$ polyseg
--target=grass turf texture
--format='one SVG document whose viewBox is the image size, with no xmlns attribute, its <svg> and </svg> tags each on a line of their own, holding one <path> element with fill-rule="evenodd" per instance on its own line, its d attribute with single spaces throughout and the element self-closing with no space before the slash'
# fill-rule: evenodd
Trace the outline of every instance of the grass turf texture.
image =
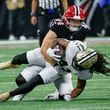
<svg viewBox="0 0 110 110">
<path fill-rule="evenodd" d="M 103 75 L 99 75 L 95 74 L 94 75 L 92 79 L 87 81 L 87 85 L 84 92 L 81 95 L 75 99 L 69 102 L 61 101 L 45 101 L 43 98 L 49 93 L 53 92 L 55 89 L 55 88 L 53 84 L 49 84 L 44 86 L 40 86 L 36 87 L 33 91 L 26 96 L 23 101 L 17 102 L 13 102 L 10 100 L 6 102 L 0 102 L 0 110 L 110 110 L 110 77 L 107 77 Z M 1 93 L 14 89 L 16 86 L 15 81 L 14 81 L 16 77 L 23 69 L 26 65 L 23 65 L 19 67 L 21 68 L 15 69 L 3 70 L 5 71 L 0 70 L 0 93 Z M 0 46 L 0 62 L 10 60 L 13 56 L 19 53 L 35 48 L 37 46 L 34 44 L 30 44 L 26 45 L 20 44 L 16 46 L 14 45 L 4 45 Z M 102 45 L 97 45 L 91 46 L 90 44 L 90 47 L 92 47 L 105 53 L 110 56 L 110 45 L 100 46 Z M 73 84 L 75 87 L 77 77 L 75 76 L 73 76 Z"/>
</svg>

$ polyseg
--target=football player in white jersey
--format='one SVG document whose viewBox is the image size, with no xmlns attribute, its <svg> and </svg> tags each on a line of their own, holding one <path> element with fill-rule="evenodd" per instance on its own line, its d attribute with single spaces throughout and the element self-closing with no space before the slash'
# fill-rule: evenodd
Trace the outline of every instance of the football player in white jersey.
<svg viewBox="0 0 110 110">
<path fill-rule="evenodd" d="M 94 50 L 89 48 L 85 48 L 85 44 L 79 41 L 70 41 L 70 42 L 66 40 L 65 47 L 66 47 L 65 56 L 65 60 L 67 63 L 68 67 L 67 69 L 63 68 L 63 66 L 62 64 L 66 62 L 56 62 L 57 66 L 51 66 L 51 65 L 45 68 L 35 77 L 30 81 L 22 85 L 16 89 L 12 91 L 4 93 L 0 95 L 0 99 L 1 101 L 5 101 L 9 99 L 9 98 L 19 94 L 24 94 L 30 92 L 35 86 L 52 82 L 57 80 L 58 78 L 63 77 L 67 74 L 68 68 L 72 73 L 74 69 L 75 70 L 77 75 L 78 75 L 78 82 L 76 88 L 73 89 L 71 93 L 67 94 L 62 97 L 59 97 L 59 99 L 62 99 L 69 100 L 76 97 L 83 91 L 86 84 L 86 80 L 91 78 L 93 74 L 93 71 L 99 72 L 103 74 L 108 75 L 105 73 L 110 72 L 110 69 L 105 66 L 106 61 L 103 57 L 102 54 L 100 54 Z M 57 48 L 56 50 L 51 48 L 51 50 L 48 50 L 49 55 L 57 60 L 56 57 L 57 56 L 56 54 L 55 58 L 52 51 L 57 51 Z M 60 92 L 62 91 L 63 92 L 61 87 L 65 88 L 64 90 L 67 88 L 62 86 L 58 88 L 59 93 Z M 80 48 L 79 47 L 78 43 L 81 44 L 81 48 Z M 62 70 L 63 72 L 63 73 L 61 72 Z M 58 59 L 59 61 L 59 56 Z M 79 49 L 81 49 L 82 48 L 82 50 Z M 69 57 L 67 56 L 69 55 Z M 100 62 L 100 66 L 99 64 Z M 101 70 L 100 68 L 101 66 Z M 68 53 L 69 51 L 69 54 Z M 61 88 L 61 91 L 60 90 Z"/>
<path fill-rule="evenodd" d="M 38 48 L 33 50 L 26 52 L 28 53 L 25 53 L 15 56 L 11 62 L 11 66 L 9 62 L 7 63 L 8 62 L 1 64 L 0 63 L 0 68 L 3 69 L 5 69 L 11 67 L 15 67 L 16 63 L 18 65 L 22 63 L 26 64 L 24 63 L 28 62 L 29 64 L 29 66 L 23 70 L 19 76 L 17 77 L 16 82 L 18 86 L 22 85 L 24 83 L 28 82 L 38 75 L 40 71 L 44 68 L 46 64 L 44 59 L 40 52 L 40 48 Z M 62 70 L 62 73 L 67 73 L 56 80 L 54 82 L 55 85 L 58 90 L 60 95 L 59 96 L 59 97 L 63 97 L 66 94 L 70 94 L 73 88 L 72 83 L 70 71 L 69 72 Z M 68 48 L 69 50 L 67 52 L 69 52 L 69 53 L 66 54 L 68 54 L 71 52 L 70 51 L 74 52 L 73 55 L 78 51 L 82 51 L 82 50 L 86 49 L 86 44 L 85 44 L 80 41 L 71 41 L 71 43 L 67 46 L 69 46 Z M 70 42 L 64 39 L 62 39 L 58 40 L 62 43 L 64 44 L 62 45 L 66 45 Z M 17 95 L 19 96 L 15 96 L 13 100 L 18 100 L 22 99 L 23 95 Z M 44 74 L 45 76 L 43 77 L 48 77 L 49 79 L 49 74 L 45 74 L 48 73 L 48 70 L 46 73 L 46 69 L 45 71 Z M 54 73 L 53 68 L 49 73 L 52 73 L 53 76 Z M 53 99 L 58 98 L 58 94 L 55 98 Z M 51 78 L 50 78 L 49 80 L 55 80 Z M 52 53 L 49 53 L 50 51 L 47 52 L 50 54 Z M 51 48 L 47 49 L 50 50 L 50 49 Z M 56 43 L 51 43 L 54 44 Z M 72 49 L 71 51 L 70 48 L 71 49 Z M 66 86 L 66 90 L 65 88 Z M 61 75 L 61 72 L 60 73 Z"/>
</svg>

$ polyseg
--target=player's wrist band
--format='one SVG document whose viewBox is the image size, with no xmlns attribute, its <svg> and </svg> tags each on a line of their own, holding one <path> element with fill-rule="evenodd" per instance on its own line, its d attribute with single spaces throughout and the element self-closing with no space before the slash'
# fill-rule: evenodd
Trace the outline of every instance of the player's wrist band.
<svg viewBox="0 0 110 110">
<path fill-rule="evenodd" d="M 31 17 L 36 16 L 36 13 L 32 12 L 30 14 Z"/>
</svg>

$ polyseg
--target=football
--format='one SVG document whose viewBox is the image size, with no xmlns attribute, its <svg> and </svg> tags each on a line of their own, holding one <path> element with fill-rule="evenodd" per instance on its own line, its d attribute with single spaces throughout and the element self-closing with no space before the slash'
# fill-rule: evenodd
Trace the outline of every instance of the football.
<svg viewBox="0 0 110 110">
<path fill-rule="evenodd" d="M 58 51 L 56 51 L 55 54 L 58 55 L 62 56 L 64 54 L 65 50 L 63 46 L 58 44 L 53 48 L 58 49 L 60 50 Z"/>
</svg>

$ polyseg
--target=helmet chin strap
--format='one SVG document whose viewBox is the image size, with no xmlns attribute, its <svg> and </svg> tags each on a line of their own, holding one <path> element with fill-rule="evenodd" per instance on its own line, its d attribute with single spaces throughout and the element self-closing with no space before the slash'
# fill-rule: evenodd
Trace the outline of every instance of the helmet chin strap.
<svg viewBox="0 0 110 110">
<path fill-rule="evenodd" d="M 74 31 L 73 32 L 78 30 L 78 27 L 73 27 L 70 25 L 69 27 L 70 31 Z"/>
<path fill-rule="evenodd" d="M 67 25 L 66 26 L 70 31 L 75 32 L 73 31 L 78 31 L 79 27 L 80 26 L 74 27 L 68 22 L 70 21 L 67 21 Z"/>
</svg>

